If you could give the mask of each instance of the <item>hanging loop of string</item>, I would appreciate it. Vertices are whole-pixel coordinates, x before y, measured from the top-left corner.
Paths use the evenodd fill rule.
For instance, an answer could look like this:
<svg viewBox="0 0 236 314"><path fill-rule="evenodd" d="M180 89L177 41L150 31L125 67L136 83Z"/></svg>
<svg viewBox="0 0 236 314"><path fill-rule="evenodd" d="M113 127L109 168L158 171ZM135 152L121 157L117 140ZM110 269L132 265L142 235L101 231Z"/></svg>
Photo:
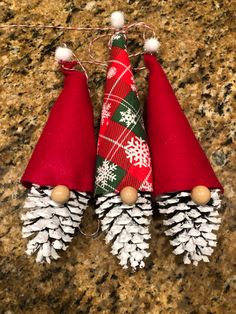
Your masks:
<svg viewBox="0 0 236 314"><path fill-rule="evenodd" d="M94 238L98 236L100 229L100 222L98 219L97 224L97 229L94 233L90 234L85 233L81 228L81 226L78 227L79 230L81 234L82 234L87 237L92 238Z"/></svg>
<svg viewBox="0 0 236 314"><path fill-rule="evenodd" d="M91 60L79 60L77 56L73 52L73 56L77 59L76 60L83 70L88 79L88 75L83 63L95 64L103 66L107 66L108 61L96 60L92 52L92 48L95 42L107 36L110 36L108 43L108 48L111 49L112 37L117 33L122 33L127 34L128 31L133 28L144 28L143 35L144 42L146 38L146 31L151 31L153 37L157 37L156 36L154 29L150 26L143 22L137 22L130 24L126 25L121 29L117 29L113 27L68 27L61 26L45 25L39 25L17 24L4 24L0 25L0 29L20 28L41 29L56 29L74 31L101 31L108 32L107 34L103 34L94 38L90 41L89 46L88 53ZM137 52L129 55L129 59L130 58L136 57L143 54L145 52ZM134 68L134 70L141 70L146 67L137 67L139 68Z"/></svg>
<svg viewBox="0 0 236 314"><path fill-rule="evenodd" d="M74 52L73 55L78 63L81 67L84 72L87 79L88 81L88 74L85 68L82 63L75 54Z"/></svg>

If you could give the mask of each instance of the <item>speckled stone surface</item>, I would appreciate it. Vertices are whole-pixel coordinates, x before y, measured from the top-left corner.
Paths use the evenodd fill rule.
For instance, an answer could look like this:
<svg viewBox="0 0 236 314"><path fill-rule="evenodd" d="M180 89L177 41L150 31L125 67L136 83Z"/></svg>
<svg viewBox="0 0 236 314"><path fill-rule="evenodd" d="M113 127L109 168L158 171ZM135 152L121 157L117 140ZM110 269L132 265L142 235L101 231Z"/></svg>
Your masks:
<svg viewBox="0 0 236 314"><path fill-rule="evenodd" d="M88 239L78 233L67 252L61 254L62 259L49 265L39 265L24 253L26 241L21 238L21 227L20 216L26 192L20 185L19 181L51 107L62 87L62 78L54 61L54 49L63 42L72 48L81 59L86 59L89 40L96 34L75 31L14 29L10 31L0 30L1 85L0 106L0 177L1 210L0 215L0 313L10 314L21 313L135 313L220 314L236 312L236 294L235 252L236 248L235 193L235 110L236 95L235 74L235 22L236 2L228 0L176 1L143 0L122 1L38 0L32 1L26 0L16 1L2 0L0 4L0 23L16 23L91 26L109 26L109 14L116 9L123 9L129 22L144 21L153 25L162 44L159 56L184 110L215 170L225 187L224 202L221 214L223 222L218 234L219 242L209 264L201 264L197 267L182 264L181 258L173 256L168 239L164 236L161 216L155 213L151 227L152 239L150 245L151 255L147 260L145 268L135 273L122 270L117 261L109 252L110 248L104 245L102 233L95 239ZM95 131L99 124L105 75L104 67L89 65L90 85L95 117ZM142 35L134 31L129 36L129 52L141 50ZM91 207L82 223L87 233L96 229L96 218ZM135 74L142 102L146 93L146 71ZM103 59L107 56L106 39L102 39L94 47L95 58Z"/></svg>

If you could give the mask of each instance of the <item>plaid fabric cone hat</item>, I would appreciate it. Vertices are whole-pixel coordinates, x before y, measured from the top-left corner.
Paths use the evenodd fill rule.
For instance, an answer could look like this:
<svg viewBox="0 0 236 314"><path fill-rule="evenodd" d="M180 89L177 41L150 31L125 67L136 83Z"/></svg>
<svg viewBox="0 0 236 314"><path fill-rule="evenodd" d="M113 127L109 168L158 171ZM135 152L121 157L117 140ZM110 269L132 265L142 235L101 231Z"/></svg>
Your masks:
<svg viewBox="0 0 236 314"><path fill-rule="evenodd" d="M142 117L142 113L139 101L130 62L126 48L126 37L122 31L115 33L111 40L111 53L108 65L103 107L102 106L101 122L98 143L96 169L95 192L97 199L97 207L96 212L101 220L102 228L106 233L106 243L112 242L112 254L117 255L121 264L125 269L129 265L134 269L144 266L144 258L150 254L146 250L149 244L145 241L150 238L148 227L152 213L151 209L150 194L152 191L152 173L150 153L146 140L146 136Z"/></svg>
<svg viewBox="0 0 236 314"><path fill-rule="evenodd" d="M175 254L184 254L184 263L189 263L193 262L196 266L200 260L208 262L208 258L213 252L213 248L216 244L216 235L211 231L219 229L220 220L217 209L220 207L219 191L223 189L214 172L208 160L194 134L180 106L172 88L161 66L156 57L153 53L158 49L159 45L157 39L152 38L147 40L144 47L146 52L144 55L144 61L149 72L149 77L148 81L149 87L146 108L146 121L148 137L148 141L150 148L153 167L154 195L157 199L160 212L167 215L167 219L163 221L165 225L172 226L166 232L167 235L172 237L171 244L176 247L174 251Z"/></svg>
<svg viewBox="0 0 236 314"><path fill-rule="evenodd" d="M28 243L26 252L30 255L37 252L36 262L50 261L59 257L56 251L60 249L65 250L80 222L94 188L94 177L96 150L93 129L93 113L85 73L75 70L76 61L70 61L72 53L68 48L58 47L56 55L64 75L64 88L52 108L48 119L21 180L22 184L29 189L25 205L27 212L22 215L23 225L23 237L33 236Z"/></svg>

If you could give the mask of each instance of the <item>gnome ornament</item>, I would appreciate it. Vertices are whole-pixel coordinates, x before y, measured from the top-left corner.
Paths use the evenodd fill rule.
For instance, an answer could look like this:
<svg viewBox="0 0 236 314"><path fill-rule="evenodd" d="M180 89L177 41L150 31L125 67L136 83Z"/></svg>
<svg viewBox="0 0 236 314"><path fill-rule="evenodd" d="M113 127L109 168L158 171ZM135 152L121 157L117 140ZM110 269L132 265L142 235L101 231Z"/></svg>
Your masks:
<svg viewBox="0 0 236 314"><path fill-rule="evenodd" d="M144 47L145 51L144 57L144 61L149 72L149 77L148 81L149 87L146 108L146 120L148 139L151 154L153 170L153 194L156 199L160 212L166 215L164 223L169 229L165 231L165 234L172 237L171 243L175 248L174 255L184 254L183 260L186 265L192 263L196 266L200 260L208 262L208 257L212 254L213 249L216 245L216 236L213 231L218 230L220 222L218 210L221 204L220 193L223 189L193 132L177 100L170 84L163 70L156 57L153 53L159 49L159 44L155 37L147 40Z"/></svg>
<svg viewBox="0 0 236 314"><path fill-rule="evenodd" d="M117 30L111 40L111 55L108 63L107 76L98 142L96 170L95 193L97 197L96 206L96 211L101 221L102 230L106 232L106 243L111 243L112 249L112 254L117 256L121 265L126 269L129 265L134 270L145 265L143 259L151 254L147 252L149 245L146 241L150 238L149 229L149 225L152 212L151 208L152 174L151 162L149 148L147 144L141 109L138 98L131 66L126 47L126 37L122 31ZM123 16L121 12L115 12L116 17ZM115 19L116 23L120 28L123 24Z"/></svg>
<svg viewBox="0 0 236 314"><path fill-rule="evenodd" d="M32 155L21 181L24 186L29 189L28 195L24 206L28 211L22 215L23 225L22 232L24 237L32 237L27 246L27 254L37 253L36 262L50 261L58 258L57 249L66 250L68 244L72 239L73 234L80 224L83 213L87 206L94 187L94 176L96 152L93 128L93 113L85 73L75 69L78 61L71 61L72 51L65 47L59 47L56 51L56 58L64 75L64 88L51 110L49 117Z"/></svg>

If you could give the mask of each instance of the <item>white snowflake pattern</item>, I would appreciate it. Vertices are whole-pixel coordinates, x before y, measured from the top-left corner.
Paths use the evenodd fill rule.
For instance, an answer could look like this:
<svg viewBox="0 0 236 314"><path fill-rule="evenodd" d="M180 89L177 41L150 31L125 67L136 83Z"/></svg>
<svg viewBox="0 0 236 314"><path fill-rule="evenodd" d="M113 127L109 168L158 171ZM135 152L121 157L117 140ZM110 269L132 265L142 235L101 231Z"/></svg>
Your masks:
<svg viewBox="0 0 236 314"><path fill-rule="evenodd" d="M113 34L112 41L115 40L119 40L121 37L121 35L119 34L115 34L114 36Z"/></svg>
<svg viewBox="0 0 236 314"><path fill-rule="evenodd" d="M102 165L98 167L97 172L96 181L96 185L98 185L104 188L108 185L108 181L112 182L116 180L116 174L114 174L114 171L117 170L117 165L113 164L111 164L108 160L104 160Z"/></svg>
<svg viewBox="0 0 236 314"><path fill-rule="evenodd" d="M144 167L149 167L150 165L150 155L148 146L145 141L141 138L136 136L132 138L131 139L125 147L125 151L127 159L129 159L130 163L131 163L135 166Z"/></svg>
<svg viewBox="0 0 236 314"><path fill-rule="evenodd" d="M146 192L151 192L153 191L153 187L151 182L150 182L146 179L145 179L139 189Z"/></svg>
<svg viewBox="0 0 236 314"><path fill-rule="evenodd" d="M107 79L111 79L117 72L117 68L115 67L110 67L107 73Z"/></svg>
<svg viewBox="0 0 236 314"><path fill-rule="evenodd" d="M120 122L124 122L128 128L131 124L135 124L136 122L136 115L132 112L130 108L129 108L125 111L120 112L121 117L119 121Z"/></svg>
<svg viewBox="0 0 236 314"><path fill-rule="evenodd" d="M104 104L102 109L101 120L101 125L103 125L105 120L105 119L109 118L111 114L110 113L111 104L109 102L108 104Z"/></svg>

